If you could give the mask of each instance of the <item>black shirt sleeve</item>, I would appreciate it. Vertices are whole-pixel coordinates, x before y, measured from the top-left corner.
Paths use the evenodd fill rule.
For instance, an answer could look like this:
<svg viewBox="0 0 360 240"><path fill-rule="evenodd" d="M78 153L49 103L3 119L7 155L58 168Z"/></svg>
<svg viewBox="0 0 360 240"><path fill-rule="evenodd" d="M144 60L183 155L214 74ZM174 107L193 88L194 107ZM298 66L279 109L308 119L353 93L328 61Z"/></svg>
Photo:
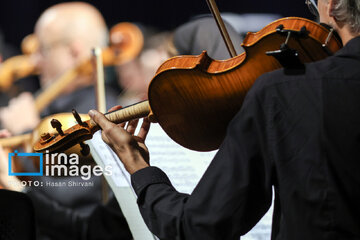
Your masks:
<svg viewBox="0 0 360 240"><path fill-rule="evenodd" d="M138 202L141 213L150 230L161 239L237 239L251 229L267 211L271 204L272 194L271 173L272 165L267 143L269 138L267 131L266 115L263 105L256 96L256 91L252 90L248 93L241 110L229 124L227 134L218 152L202 178L191 195L181 194L173 187L165 174L159 168L151 167L140 170L132 175L132 184L138 196Z"/></svg>

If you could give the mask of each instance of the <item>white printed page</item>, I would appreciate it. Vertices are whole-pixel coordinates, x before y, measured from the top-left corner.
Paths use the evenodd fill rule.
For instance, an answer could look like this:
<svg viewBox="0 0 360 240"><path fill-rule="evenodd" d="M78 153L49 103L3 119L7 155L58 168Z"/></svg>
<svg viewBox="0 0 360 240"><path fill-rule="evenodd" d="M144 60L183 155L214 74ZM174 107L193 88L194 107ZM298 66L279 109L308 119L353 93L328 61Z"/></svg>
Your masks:
<svg viewBox="0 0 360 240"><path fill-rule="evenodd" d="M152 124L148 135L146 141L150 154L150 165L160 167L168 176L175 188L180 192L187 193L191 193L197 184L216 153L216 151L208 152L198 152L187 149L183 147L171 140L158 124ZM115 172L111 178L111 179L117 187L130 187L130 175L127 173L122 164L115 154L110 152L109 150L105 151L101 144L96 144L97 151L101 152L101 155L104 163L112 165ZM263 218L251 231L241 238L243 240L266 240L270 239L271 231L272 207ZM99 132L97 141L102 141Z"/></svg>
<svg viewBox="0 0 360 240"><path fill-rule="evenodd" d="M122 163L111 149L102 141L101 136L101 132L99 131L93 135L93 139L86 142L90 147L92 155L97 164L105 168L105 166L111 166L112 175L104 175L111 188L127 221L134 240L153 240L157 239L149 230L146 225L141 215L136 202L137 198L131 186L129 173L125 169Z"/></svg>
<svg viewBox="0 0 360 240"><path fill-rule="evenodd" d="M158 124L151 124L151 130L147 138L146 143L150 152L150 162L152 166L156 166L162 169L168 176L175 188L180 192L187 193L191 193L197 184L216 153L216 151L208 152L198 152L187 149L179 145L170 139ZM269 240L271 237L271 228L273 208L271 207L267 213L252 230L245 235L241 237L241 240Z"/></svg>
<svg viewBox="0 0 360 240"><path fill-rule="evenodd" d="M158 124L152 124L146 141L150 154L150 163L152 166L156 166L162 169L168 176L175 188L180 192L187 193L191 193L215 155L216 151L208 152L197 152L185 148L176 143L168 137Z"/></svg>

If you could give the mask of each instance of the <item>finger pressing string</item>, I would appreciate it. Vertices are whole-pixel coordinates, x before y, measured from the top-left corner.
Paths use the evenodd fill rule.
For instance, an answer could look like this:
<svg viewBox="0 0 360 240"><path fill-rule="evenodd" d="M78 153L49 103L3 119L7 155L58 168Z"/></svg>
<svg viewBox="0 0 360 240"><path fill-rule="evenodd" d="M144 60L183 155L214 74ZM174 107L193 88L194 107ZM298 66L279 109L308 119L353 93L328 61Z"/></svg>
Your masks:
<svg viewBox="0 0 360 240"><path fill-rule="evenodd" d="M145 140L150 128L150 122L148 118L147 117L143 119L143 123L142 123L141 127L137 136L145 141Z"/></svg>
<svg viewBox="0 0 360 240"><path fill-rule="evenodd" d="M134 135L135 131L137 127L138 123L138 121L140 120L137 119L133 120L129 121L129 122L126 129L129 134Z"/></svg>

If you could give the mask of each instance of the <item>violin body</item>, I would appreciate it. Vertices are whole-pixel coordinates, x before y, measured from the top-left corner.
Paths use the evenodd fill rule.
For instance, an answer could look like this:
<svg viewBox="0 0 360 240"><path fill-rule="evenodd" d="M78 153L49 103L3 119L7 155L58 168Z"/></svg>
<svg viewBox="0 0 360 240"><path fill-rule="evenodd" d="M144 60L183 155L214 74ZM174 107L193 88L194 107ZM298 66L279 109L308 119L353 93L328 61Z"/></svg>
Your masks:
<svg viewBox="0 0 360 240"><path fill-rule="evenodd" d="M220 61L209 58L205 52L198 56L182 56L171 58L161 65L149 86L148 96L151 109L157 121L171 138L184 147L199 151L205 151L217 149L223 140L228 123L241 108L244 97L255 81L261 74L283 67L274 57L265 55L267 51L277 50L286 41L287 35L278 33L277 27L282 25L284 30L301 31L304 26L309 33L303 37L290 37L287 44L291 48L297 51L301 62L305 63L320 60L329 56L322 46L326 41L329 34L329 30L315 22L305 19L291 17L277 20L256 33L248 33L242 45L245 51L242 55L226 60ZM333 53L342 47L341 41L334 37L328 40L327 48Z"/></svg>

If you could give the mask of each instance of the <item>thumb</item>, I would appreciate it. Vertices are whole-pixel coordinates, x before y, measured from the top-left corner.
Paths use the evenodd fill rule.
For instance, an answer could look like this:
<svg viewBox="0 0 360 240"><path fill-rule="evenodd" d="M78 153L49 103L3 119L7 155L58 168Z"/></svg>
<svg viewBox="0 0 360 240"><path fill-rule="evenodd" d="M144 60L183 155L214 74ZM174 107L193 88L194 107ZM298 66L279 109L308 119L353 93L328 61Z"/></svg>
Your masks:
<svg viewBox="0 0 360 240"><path fill-rule="evenodd" d="M98 124L100 128L104 130L108 128L111 128L115 126L115 124L111 122L101 113L97 111L92 109L88 113L90 117L94 122Z"/></svg>

